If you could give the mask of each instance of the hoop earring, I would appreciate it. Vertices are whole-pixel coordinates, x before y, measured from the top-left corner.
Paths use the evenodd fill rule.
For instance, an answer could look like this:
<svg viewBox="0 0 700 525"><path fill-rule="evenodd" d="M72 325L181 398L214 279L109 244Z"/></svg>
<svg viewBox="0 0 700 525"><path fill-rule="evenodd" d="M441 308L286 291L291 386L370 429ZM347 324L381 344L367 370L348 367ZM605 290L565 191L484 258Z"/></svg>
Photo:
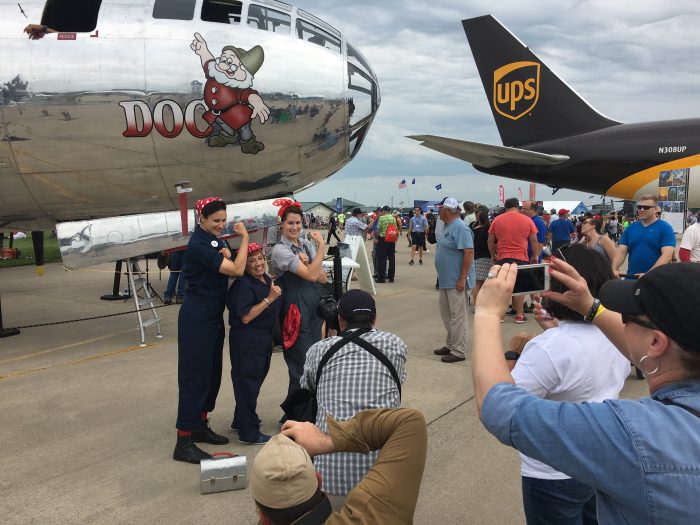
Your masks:
<svg viewBox="0 0 700 525"><path fill-rule="evenodd" d="M660 364L657 358L656 360L657 364L653 371L647 372L645 372L642 367L642 365L645 359L650 358L650 356L648 355L644 355L640 360L639 364L639 368L643 373L645 377L648 376L652 375L658 372L660 367Z"/></svg>

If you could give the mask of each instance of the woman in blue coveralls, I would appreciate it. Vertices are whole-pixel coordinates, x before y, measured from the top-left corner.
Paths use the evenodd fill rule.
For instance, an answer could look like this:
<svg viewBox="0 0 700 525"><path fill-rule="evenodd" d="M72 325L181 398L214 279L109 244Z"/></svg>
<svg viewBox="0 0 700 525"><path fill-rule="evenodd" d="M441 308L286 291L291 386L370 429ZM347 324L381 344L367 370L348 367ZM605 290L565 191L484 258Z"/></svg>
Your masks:
<svg viewBox="0 0 700 525"><path fill-rule="evenodd" d="M271 256L271 270L283 292L281 309L284 355L289 374L288 394L299 388L307 351L309 347L320 340L323 322L316 310L321 300L321 294L315 283L327 283L327 275L322 265L325 245L321 234L315 231L310 234L317 245L318 249L308 240L301 238L303 213L299 203L290 202L280 209L281 225L281 240L273 248Z"/></svg>
<svg viewBox="0 0 700 525"><path fill-rule="evenodd" d="M244 276L236 280L230 288L226 298L230 324L229 341L232 380L236 404L231 430L238 431L240 443L263 444L270 440L270 436L260 432L260 420L256 412L257 400L262 384L269 370L273 346L273 326L275 318L279 315L281 290L266 273L266 262L260 245L251 242L248 247L248 257Z"/></svg>
<svg viewBox="0 0 700 525"><path fill-rule="evenodd" d="M178 326L178 374L179 396L177 424L177 442L173 455L174 460L195 463L212 457L194 443L225 444L230 440L210 430L207 416L214 408L221 381L223 348L225 333L223 316L229 277L239 277L244 273L248 244L248 234L242 222L236 223L233 231L241 237L241 245L235 260L231 260L231 253L224 242L218 239L226 224L226 204L222 199L213 197L197 201L196 208L199 222L188 244L186 261L182 273L187 285L185 299L179 313Z"/></svg>

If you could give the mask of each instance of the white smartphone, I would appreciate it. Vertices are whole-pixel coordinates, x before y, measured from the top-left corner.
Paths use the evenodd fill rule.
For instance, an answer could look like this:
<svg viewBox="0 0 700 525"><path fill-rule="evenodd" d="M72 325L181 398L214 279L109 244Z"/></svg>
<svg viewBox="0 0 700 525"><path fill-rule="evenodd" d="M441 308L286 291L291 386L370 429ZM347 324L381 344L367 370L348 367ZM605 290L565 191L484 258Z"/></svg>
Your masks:
<svg viewBox="0 0 700 525"><path fill-rule="evenodd" d="M519 265L513 295L522 295L541 292L549 290L550 286L550 275L548 270L549 264L542 263L542 264Z"/></svg>

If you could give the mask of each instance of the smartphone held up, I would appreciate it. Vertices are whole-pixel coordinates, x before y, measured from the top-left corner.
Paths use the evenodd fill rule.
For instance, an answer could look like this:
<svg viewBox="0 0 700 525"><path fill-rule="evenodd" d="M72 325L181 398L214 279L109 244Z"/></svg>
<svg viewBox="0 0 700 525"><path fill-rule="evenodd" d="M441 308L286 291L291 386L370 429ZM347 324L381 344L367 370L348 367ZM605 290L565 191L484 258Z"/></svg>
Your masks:
<svg viewBox="0 0 700 525"><path fill-rule="evenodd" d="M513 295L523 295L543 292L550 289L550 275L548 270L549 264L543 263L541 264L519 265L513 292Z"/></svg>

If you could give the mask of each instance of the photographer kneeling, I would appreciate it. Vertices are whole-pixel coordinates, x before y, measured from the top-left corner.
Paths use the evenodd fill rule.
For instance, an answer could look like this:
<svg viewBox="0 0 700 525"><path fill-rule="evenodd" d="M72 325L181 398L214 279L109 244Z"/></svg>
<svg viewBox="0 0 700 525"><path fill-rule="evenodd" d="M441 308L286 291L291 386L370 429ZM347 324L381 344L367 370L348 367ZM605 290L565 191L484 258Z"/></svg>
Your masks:
<svg viewBox="0 0 700 525"><path fill-rule="evenodd" d="M307 356L301 383L302 387L316 392L318 410L315 423L323 431L327 431L326 416L331 413L337 420L346 420L363 410L371 408L399 408L401 401L400 385L406 378L405 365L407 346L397 335L374 329L377 315L375 301L369 293L361 290L349 290L338 302L338 319L340 335L326 338L310 347ZM326 481L326 489L334 509L339 511L347 494L365 475L377 458L377 452L366 454L341 453L322 456L315 461L315 466ZM348 341L332 355L323 367L319 381L316 376L319 365L324 355L343 339Z"/></svg>
<svg viewBox="0 0 700 525"><path fill-rule="evenodd" d="M567 287L565 292L545 292L545 297L577 312L596 325L621 352L645 373L651 396L637 400L609 400L599 403L555 402L541 399L516 386L503 356L500 322L515 284L517 269L515 265L494 266L478 297L472 370L477 405L483 425L503 443L594 488L597 496L597 515L600 523L694 523L700 510L700 457L697 452L700 448L700 346L693 321L700 306L700 266L673 264L655 268L636 281L609 280L600 290L600 301L594 299L584 278L570 265L560 260L553 260L550 275Z"/></svg>

